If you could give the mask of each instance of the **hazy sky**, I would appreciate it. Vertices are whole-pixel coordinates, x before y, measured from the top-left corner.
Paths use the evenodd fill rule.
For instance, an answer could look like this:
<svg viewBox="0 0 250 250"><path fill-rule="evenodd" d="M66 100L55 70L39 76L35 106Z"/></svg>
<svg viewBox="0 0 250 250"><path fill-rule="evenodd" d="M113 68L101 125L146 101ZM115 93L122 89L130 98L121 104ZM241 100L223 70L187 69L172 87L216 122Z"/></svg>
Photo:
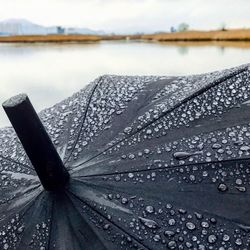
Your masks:
<svg viewBox="0 0 250 250"><path fill-rule="evenodd" d="M250 27L250 0L0 0L0 19L17 18L23 18L28 19L36 23L46 25L53 25L76 26L86 27L108 31L123 32L134 32L138 31L149 32L168 30L172 26L176 26L182 22L188 22L193 29L213 29L221 27L222 23L225 23L227 27Z"/></svg>

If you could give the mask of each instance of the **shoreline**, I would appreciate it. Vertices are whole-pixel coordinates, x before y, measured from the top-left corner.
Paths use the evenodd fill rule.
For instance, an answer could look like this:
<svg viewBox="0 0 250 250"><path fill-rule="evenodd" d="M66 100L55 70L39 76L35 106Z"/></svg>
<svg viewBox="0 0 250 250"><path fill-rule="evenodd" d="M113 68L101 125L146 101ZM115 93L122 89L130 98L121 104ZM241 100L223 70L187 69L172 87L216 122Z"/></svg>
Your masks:
<svg viewBox="0 0 250 250"><path fill-rule="evenodd" d="M234 29L236 30L216 31L191 31L168 33L149 34L135 35L79 35L81 34L71 35L60 34L50 35L31 35L9 36L0 36L0 43L84 43L104 41L129 40L151 41L164 42L168 42L173 43L180 42L184 43L189 42L195 43L204 42L250 42L250 29Z"/></svg>
<svg viewBox="0 0 250 250"><path fill-rule="evenodd" d="M0 43L62 43L77 42L81 43L84 42L88 43L89 42L97 42L102 40L101 36L93 35L60 35L54 34L56 35L30 35L10 36L0 36Z"/></svg>
<svg viewBox="0 0 250 250"><path fill-rule="evenodd" d="M250 42L250 29L234 29L236 30L232 30L220 31L222 30L214 31L187 31L183 32L167 33L162 33L150 35L142 35L142 38L150 40L162 41L175 42L210 42L223 41L236 42L241 41Z"/></svg>

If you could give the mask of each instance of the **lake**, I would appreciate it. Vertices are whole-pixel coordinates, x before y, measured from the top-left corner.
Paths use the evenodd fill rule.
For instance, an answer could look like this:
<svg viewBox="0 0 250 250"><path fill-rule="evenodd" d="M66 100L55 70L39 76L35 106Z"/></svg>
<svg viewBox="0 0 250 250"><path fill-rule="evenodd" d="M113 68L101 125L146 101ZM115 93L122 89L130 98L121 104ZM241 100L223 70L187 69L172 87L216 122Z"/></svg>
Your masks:
<svg viewBox="0 0 250 250"><path fill-rule="evenodd" d="M8 98L19 93L27 93L38 112L44 108L52 105L79 90L94 79L103 74L142 75L173 75L194 74L218 70L250 62L250 44L238 44L232 43L226 44L208 44L204 43L192 44L177 44L149 42L131 41L104 41L99 43L79 44L0 44L0 101L1 103ZM2 109L0 111L0 126L9 125L8 119Z"/></svg>

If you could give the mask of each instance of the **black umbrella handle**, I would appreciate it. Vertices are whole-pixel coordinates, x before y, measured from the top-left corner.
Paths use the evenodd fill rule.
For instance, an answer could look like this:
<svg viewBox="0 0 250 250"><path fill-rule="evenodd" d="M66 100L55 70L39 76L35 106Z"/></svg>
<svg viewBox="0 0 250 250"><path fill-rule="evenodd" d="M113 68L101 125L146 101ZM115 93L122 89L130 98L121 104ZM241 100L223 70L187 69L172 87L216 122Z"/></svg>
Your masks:
<svg viewBox="0 0 250 250"><path fill-rule="evenodd" d="M49 191L59 189L64 187L69 179L69 174L64 166L62 161L55 148L51 140L38 116L27 95L25 94L21 94L11 98L3 103L3 107L19 138L27 154L37 173L44 188Z"/></svg>

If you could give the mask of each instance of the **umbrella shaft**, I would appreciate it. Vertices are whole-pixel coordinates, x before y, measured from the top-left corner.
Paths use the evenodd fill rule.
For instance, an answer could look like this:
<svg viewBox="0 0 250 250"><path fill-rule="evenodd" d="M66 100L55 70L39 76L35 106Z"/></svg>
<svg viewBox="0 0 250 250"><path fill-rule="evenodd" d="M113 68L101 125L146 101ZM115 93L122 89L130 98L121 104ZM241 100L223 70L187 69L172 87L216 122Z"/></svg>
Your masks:
<svg viewBox="0 0 250 250"><path fill-rule="evenodd" d="M38 116L33 107L27 95L23 94L11 98L3 103L3 107L19 138L26 152L38 175L42 184L46 190L50 191L55 190L61 188L65 186L69 178L69 174L64 166L62 161L55 148L51 140Z"/></svg>

